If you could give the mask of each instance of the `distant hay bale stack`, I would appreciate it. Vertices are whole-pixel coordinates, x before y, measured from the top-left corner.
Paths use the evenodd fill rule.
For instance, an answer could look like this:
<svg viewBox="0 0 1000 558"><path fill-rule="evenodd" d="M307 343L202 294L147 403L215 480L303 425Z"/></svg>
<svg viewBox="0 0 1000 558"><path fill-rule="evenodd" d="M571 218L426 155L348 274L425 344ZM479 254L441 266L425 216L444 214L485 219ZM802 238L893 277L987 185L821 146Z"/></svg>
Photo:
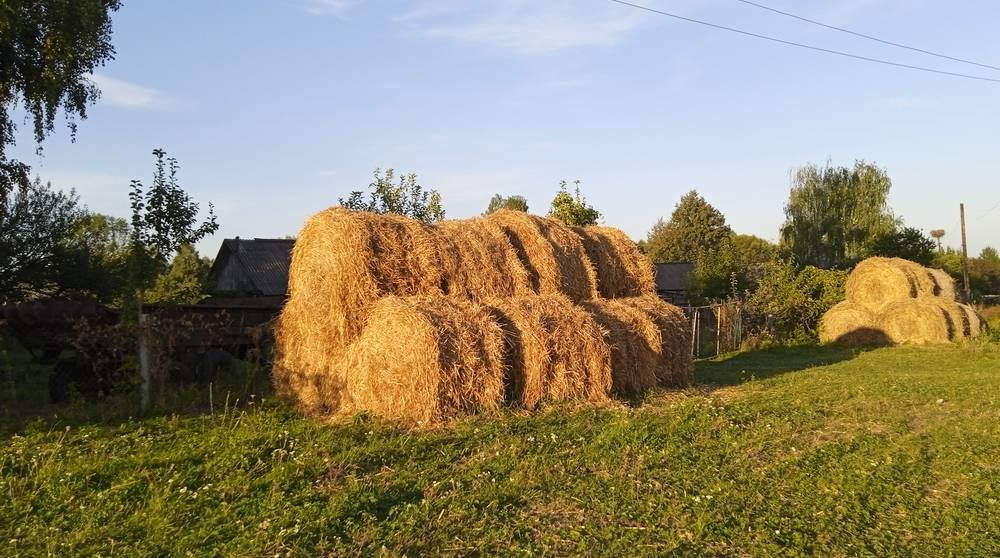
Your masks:
<svg viewBox="0 0 1000 558"><path fill-rule="evenodd" d="M603 298L611 298L650 295L656 294L653 272L653 264L642 252L636 243L620 230L610 227L596 226L578 227L571 228L581 239L586 252L595 269L598 291Z"/></svg>
<svg viewBox="0 0 1000 558"><path fill-rule="evenodd" d="M864 306L850 301L844 301L835 305L822 317L819 327L819 336L822 343L831 343L849 346L875 346L891 344L891 341L884 331L878 328L876 324L876 316Z"/></svg>
<svg viewBox="0 0 1000 558"><path fill-rule="evenodd" d="M965 304L959 304L960 310L965 314L969 324L969 337L974 338L980 336L988 330L988 322L972 307Z"/></svg>
<svg viewBox="0 0 1000 558"><path fill-rule="evenodd" d="M681 309L655 296L617 298L621 303L641 311L655 323L660 332L659 357L655 373L659 386L668 388L687 387L692 383L693 367L693 360L691 352L691 334L690 323Z"/></svg>
<svg viewBox="0 0 1000 558"><path fill-rule="evenodd" d="M380 416L426 424L468 414L501 408L504 394L504 332L487 309L477 304L452 297L389 297L382 298L372 309L365 330L348 351L345 363L350 409L369 411Z"/></svg>
<svg viewBox="0 0 1000 558"><path fill-rule="evenodd" d="M447 294L461 296L474 300L484 300L534 294L528 274L504 232L497 224L482 218L440 222L435 225L441 248L441 257L448 269Z"/></svg>
<svg viewBox="0 0 1000 558"><path fill-rule="evenodd" d="M494 318L503 328L506 334L510 373L507 389L507 399L521 407L531 410L543 402L570 400L605 402L612 387L611 350L605 339L605 333L594 319L563 295L540 295L491 301L490 306Z"/></svg>
<svg viewBox="0 0 1000 558"><path fill-rule="evenodd" d="M577 302L597 297L595 272L580 239L567 225L552 219L548 219L513 210L500 210L489 215L484 219L495 224L505 233L528 274L528 279L534 291L542 295L562 294Z"/></svg>
<svg viewBox="0 0 1000 558"><path fill-rule="evenodd" d="M608 341L611 351L612 391L617 394L628 395L640 394L659 385L657 371L662 355L662 333L656 322L646 313L617 299L585 301L581 305L608 334Z"/></svg>
<svg viewBox="0 0 1000 558"><path fill-rule="evenodd" d="M948 300L958 301L958 292L955 285L955 280L946 271L939 269L929 268L927 271L934 282L935 288L935 295Z"/></svg>
<svg viewBox="0 0 1000 558"><path fill-rule="evenodd" d="M952 319L942 305L935 303L933 299L916 299L890 303L877 318L877 325L888 337L893 344L913 344L946 343L951 341L955 331Z"/></svg>

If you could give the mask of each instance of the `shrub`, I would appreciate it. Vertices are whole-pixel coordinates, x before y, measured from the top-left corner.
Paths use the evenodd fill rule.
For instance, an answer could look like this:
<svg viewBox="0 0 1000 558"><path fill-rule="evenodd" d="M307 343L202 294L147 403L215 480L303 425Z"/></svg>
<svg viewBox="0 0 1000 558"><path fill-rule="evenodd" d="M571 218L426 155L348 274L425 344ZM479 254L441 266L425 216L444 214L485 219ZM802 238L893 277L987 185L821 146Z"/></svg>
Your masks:
<svg viewBox="0 0 1000 558"><path fill-rule="evenodd" d="M759 337L771 338L778 343L793 343L812 342L818 339L817 328L820 317L835 304L844 298L844 286L848 272L839 270L826 270L808 266L798 272L791 262L775 261L765 265L758 287L747 299L744 316L744 321L750 334Z"/></svg>

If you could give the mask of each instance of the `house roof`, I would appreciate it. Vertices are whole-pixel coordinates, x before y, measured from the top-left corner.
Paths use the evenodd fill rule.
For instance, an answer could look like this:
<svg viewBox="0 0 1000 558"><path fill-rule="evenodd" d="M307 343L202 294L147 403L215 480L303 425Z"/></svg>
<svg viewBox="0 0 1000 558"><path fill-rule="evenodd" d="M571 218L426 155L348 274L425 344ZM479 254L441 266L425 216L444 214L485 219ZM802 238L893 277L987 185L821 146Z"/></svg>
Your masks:
<svg viewBox="0 0 1000 558"><path fill-rule="evenodd" d="M694 270L694 264L690 262L666 262L666 263L655 263L655 282L658 291L686 291L689 289L690 277Z"/></svg>
<svg viewBox="0 0 1000 558"><path fill-rule="evenodd" d="M209 284L215 285L217 274L228 259L233 258L238 262L245 275L253 285L260 296L283 296L287 293L289 268L291 252L295 242L293 239L242 239L238 238L232 239L225 239L215 260L209 276Z"/></svg>

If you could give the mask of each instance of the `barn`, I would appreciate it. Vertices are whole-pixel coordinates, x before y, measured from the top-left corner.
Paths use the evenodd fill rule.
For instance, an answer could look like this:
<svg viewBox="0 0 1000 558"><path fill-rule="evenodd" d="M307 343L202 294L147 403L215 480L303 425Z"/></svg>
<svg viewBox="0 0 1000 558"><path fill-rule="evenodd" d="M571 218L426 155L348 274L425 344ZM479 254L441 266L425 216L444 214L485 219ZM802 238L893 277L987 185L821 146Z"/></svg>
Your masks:
<svg viewBox="0 0 1000 558"><path fill-rule="evenodd" d="M225 239L215 259L208 278L208 292L214 300L225 299L227 304L232 304L237 301L244 305L280 307L284 302L288 288L288 273L294 239L244 239L238 238Z"/></svg>
<svg viewBox="0 0 1000 558"><path fill-rule="evenodd" d="M694 268L694 264L690 262L667 262L655 264L655 282L658 295L665 300L680 307L690 306L689 293L689 287Z"/></svg>

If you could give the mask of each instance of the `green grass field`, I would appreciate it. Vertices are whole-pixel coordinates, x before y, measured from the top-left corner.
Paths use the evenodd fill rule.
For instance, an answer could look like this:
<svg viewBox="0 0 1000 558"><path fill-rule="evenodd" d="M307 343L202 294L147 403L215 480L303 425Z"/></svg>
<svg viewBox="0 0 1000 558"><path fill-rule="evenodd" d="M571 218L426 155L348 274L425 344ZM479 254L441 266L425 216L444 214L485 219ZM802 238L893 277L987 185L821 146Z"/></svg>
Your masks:
<svg viewBox="0 0 1000 558"><path fill-rule="evenodd" d="M258 400L236 409L214 393L213 414L184 414L123 421L107 410L89 423L80 409L64 417L51 407L36 421L10 412L0 457L0 555L333 555L457 555L922 556L1000 556L1000 346L983 344L959 348L884 349L862 353L824 348L774 349L698 364L698 387L682 394L652 395L639 405L600 409L557 407L530 417L511 413L480 417L417 433L362 416L335 426L304 419L278 402Z"/></svg>

